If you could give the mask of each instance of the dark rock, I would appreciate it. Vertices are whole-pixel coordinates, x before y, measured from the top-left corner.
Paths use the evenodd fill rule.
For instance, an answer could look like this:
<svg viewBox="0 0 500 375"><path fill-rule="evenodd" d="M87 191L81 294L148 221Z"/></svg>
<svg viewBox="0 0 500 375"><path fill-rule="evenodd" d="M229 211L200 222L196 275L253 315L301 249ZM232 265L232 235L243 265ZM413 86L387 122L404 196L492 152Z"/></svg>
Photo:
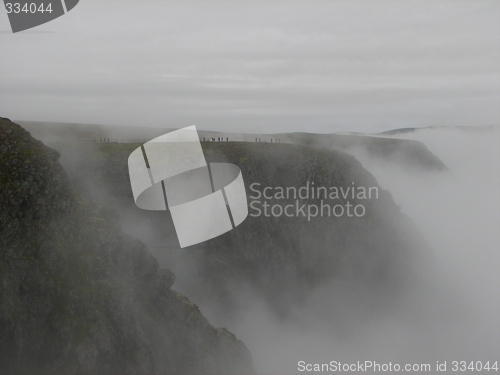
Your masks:
<svg viewBox="0 0 500 375"><path fill-rule="evenodd" d="M182 374L205 373L210 374L253 373L250 354L242 342L226 331L212 327L196 306L185 297L171 289L175 277L170 270L162 270L142 243L122 233L107 211L87 201L73 192L65 172L57 161L60 155L33 138L24 129L6 119L0 119L0 367L3 373L78 374Z"/></svg>
<svg viewBox="0 0 500 375"><path fill-rule="evenodd" d="M345 205L348 200L352 205L363 204L366 210L364 217L331 216L317 217L309 221L303 217L279 217L250 216L238 227L197 247L186 249L187 262L198 265L192 273L197 278L184 283L186 293L202 305L210 300L211 305L220 306L219 314L243 308L240 297L242 284L251 286L255 293L265 298L273 309L281 316L288 314L309 297L310 291L327 283L341 283L349 285L360 293L351 295L352 300L373 296L374 304L367 304L370 309L395 301L415 279L421 254L427 249L427 245L410 219L403 214L388 192L380 188L375 178L353 157L340 151L286 144L273 145L260 143L204 144L205 155L209 161L234 163L242 169L248 197L256 195L249 189L252 183L259 182L262 187L300 187L312 182L317 187L348 187L353 185L378 188L378 199L351 199L325 200L325 203ZM273 205L295 204L295 199L262 199ZM321 206L320 199L299 199L301 205L313 204ZM336 291L331 289L332 300Z"/></svg>
<svg viewBox="0 0 500 375"><path fill-rule="evenodd" d="M287 141L299 144L339 150L349 153L363 152L367 154L370 158L374 158L386 163L390 162L403 167L421 171L444 171L448 170L447 166L421 142L413 140L379 137L360 135L325 134L321 135L306 133L293 133L286 136Z"/></svg>
<svg viewBox="0 0 500 375"><path fill-rule="evenodd" d="M176 286L202 306L208 306L221 321L233 312L245 310L245 306L240 306L243 285L252 287L279 315L287 315L305 300L312 289L331 281L349 285L361 292L351 297L362 299L369 294L379 306L389 301L393 302L412 281L412 274L419 263L417 258L427 247L415 227L394 202L390 194L379 186L375 178L353 157L341 151L297 145L238 142L203 142L202 146L208 162L227 162L236 164L241 168L249 201L253 194L249 186L256 181L263 186L300 187L312 182L317 186L333 187L348 187L354 181L357 186L378 187L379 198L360 202L354 199L351 204L363 203L366 207L366 214L363 218L331 217L315 218L309 222L304 218L249 217L235 229L200 245L178 251L178 243L169 213L140 210L135 206L131 192L126 159L139 144L125 144L107 145L84 144L74 145L62 143L56 145L62 154L61 163L67 166L73 186L86 196L118 211L122 224L129 231L134 231L138 223L147 229L146 235L137 230L137 236L143 235L160 263L178 271ZM305 199L300 204L321 204L317 199ZM294 202L271 200L271 204L286 204ZM345 204L345 198L327 203Z"/></svg>

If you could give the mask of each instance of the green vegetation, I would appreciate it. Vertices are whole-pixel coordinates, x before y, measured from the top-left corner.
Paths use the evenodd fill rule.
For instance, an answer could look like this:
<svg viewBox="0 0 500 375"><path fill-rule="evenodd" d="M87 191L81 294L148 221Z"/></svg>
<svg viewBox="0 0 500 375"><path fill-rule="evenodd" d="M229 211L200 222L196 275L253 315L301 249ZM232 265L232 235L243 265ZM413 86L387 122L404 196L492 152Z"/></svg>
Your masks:
<svg viewBox="0 0 500 375"><path fill-rule="evenodd" d="M214 373L253 373L251 358L245 346L233 337L223 336L201 314L197 307L185 297L170 289L175 276L168 270L162 270L142 243L122 233L117 222L112 219L109 210L94 204L74 192L65 172L57 161L59 154L35 140L19 126L6 119L0 119L0 177L2 193L0 197L0 284L0 365L5 373L73 373L113 373L132 374L155 373L198 373L207 369ZM85 165L89 168L104 159L111 164L126 161L126 148L134 145L90 144L79 150L86 153Z"/></svg>

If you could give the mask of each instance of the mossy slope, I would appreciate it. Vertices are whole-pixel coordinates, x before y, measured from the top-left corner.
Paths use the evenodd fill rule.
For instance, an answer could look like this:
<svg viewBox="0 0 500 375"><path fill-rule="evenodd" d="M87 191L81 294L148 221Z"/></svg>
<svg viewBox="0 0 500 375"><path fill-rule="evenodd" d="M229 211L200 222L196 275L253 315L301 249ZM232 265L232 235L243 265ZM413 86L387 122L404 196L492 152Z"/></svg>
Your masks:
<svg viewBox="0 0 500 375"><path fill-rule="evenodd" d="M65 172L57 161L59 154L31 137L24 129L6 119L0 119L0 367L3 373L18 374L194 374L253 373L250 355L243 343L225 329L216 329L209 324L197 307L184 296L171 289L174 279L172 272L161 268L141 242L123 234L106 211L90 203L73 192Z"/></svg>

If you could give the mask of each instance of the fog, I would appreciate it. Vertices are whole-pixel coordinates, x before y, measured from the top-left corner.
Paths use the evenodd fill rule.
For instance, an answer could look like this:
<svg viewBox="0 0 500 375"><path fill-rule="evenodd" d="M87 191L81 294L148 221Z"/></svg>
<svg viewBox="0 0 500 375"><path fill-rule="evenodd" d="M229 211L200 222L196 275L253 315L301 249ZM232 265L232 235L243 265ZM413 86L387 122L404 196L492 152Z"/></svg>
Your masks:
<svg viewBox="0 0 500 375"><path fill-rule="evenodd" d="M61 162L78 190L97 203L113 209L125 232L145 242L163 267L170 267L178 276L173 288L189 296L215 327L225 326L250 348L259 375L300 373L297 362L314 363L370 361L433 365L438 361L463 361L500 361L500 253L500 132L478 130L499 123L500 2L494 0L328 1L321 0L232 2L99 0L83 0L69 14L34 29L12 35L6 13L0 11L0 41L4 58L0 60L0 111L3 116L18 120L115 125L109 128L79 125L42 129L39 123L23 124L36 136L61 147ZM326 282L308 291L307 298L284 318L279 317L253 285L233 285L236 310L223 311L214 298L190 294L200 258L182 258L170 215L136 210L132 199L126 201L129 188L123 154L107 164L102 176L96 176L97 163L70 141L80 145L94 137L110 137L112 142L144 142L169 130L197 123L202 137L224 132L232 140L253 140L254 136L298 132L329 134L336 132L373 133L396 128L447 125L451 128L422 129L392 137L421 141L448 166L448 172L431 172L406 166L401 159L378 159L360 149L350 150L407 215L430 246L412 257L416 279L395 297L393 288L370 290L354 280ZM457 125L470 127L469 131L452 128ZM94 190L85 185L92 179Z"/></svg>
<svg viewBox="0 0 500 375"><path fill-rule="evenodd" d="M498 232L500 225L500 167L499 131L487 132L430 129L415 132L399 137L421 141L449 167L448 172L426 172L408 168L396 162L379 161L359 151L352 152L377 179L382 188L389 190L402 211L412 219L430 246L431 251L422 255L425 263L418 266L419 281L406 290L404 297L383 308L371 311L370 295L362 296L355 285L329 285L311 290L309 300L285 320L277 318L262 299L249 287L241 287L238 291L242 309L229 317L220 315L218 308L205 302L201 303L202 311L214 325L227 327L246 343L252 353L257 371L261 374L301 373L298 369L298 362L315 363L375 361L379 363L428 364L435 370L436 361L448 361L447 371L451 370L451 361L496 361L500 352L500 303L499 292L500 238ZM359 296L368 302L359 304Z"/></svg>
<svg viewBox="0 0 500 375"><path fill-rule="evenodd" d="M200 124L200 129L258 133L304 131L323 133L338 131L374 132L401 127L440 125L489 125L499 123L499 3L495 1L422 0L390 1L283 1L219 2L181 1L84 0L67 15L34 29L11 35L6 12L0 12L0 43L6 58L0 61L0 110L5 117L22 120L175 127L181 124Z"/></svg>
<svg viewBox="0 0 500 375"><path fill-rule="evenodd" d="M299 373L298 362L328 364L332 361L343 363L374 361L381 364L430 364L435 371L436 362L448 361L447 371L451 372L451 361L497 361L500 351L500 298L498 290L500 283L500 237L498 233L500 226L500 129L467 130L450 128L432 128L397 134L392 137L420 141L448 167L447 171L428 171L407 167L396 154L391 160L375 158L360 149L352 149L351 153L375 177L382 188L390 192L395 202L412 221L429 245L427 249L417 247L412 266L417 278L410 278L413 284L404 286L402 295L392 296L396 285L370 289L355 280L326 282L308 291L306 300L294 307L286 317L279 317L263 296L252 285L236 284L232 286L237 308L224 312L214 296L191 294L193 282L201 282L196 274L200 259L195 257L183 257L183 250L173 251L177 246L175 234L169 214L130 211L130 207L120 207L120 199L113 204L125 232L144 241L163 267L171 268L178 277L173 288L188 296L215 327L226 327L245 343L251 352L258 375ZM70 152L62 150L62 163L72 176L78 176L78 165L83 157L72 146ZM115 200L107 189L116 188L108 182L99 184L104 190L88 192L94 201L105 204ZM154 248L154 244L162 244L163 248Z"/></svg>

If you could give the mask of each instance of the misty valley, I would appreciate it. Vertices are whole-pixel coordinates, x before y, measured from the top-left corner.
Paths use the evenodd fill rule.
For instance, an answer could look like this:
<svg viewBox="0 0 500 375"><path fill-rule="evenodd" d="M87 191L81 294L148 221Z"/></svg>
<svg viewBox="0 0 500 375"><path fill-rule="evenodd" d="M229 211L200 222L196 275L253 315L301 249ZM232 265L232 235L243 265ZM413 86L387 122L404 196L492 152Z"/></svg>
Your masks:
<svg viewBox="0 0 500 375"><path fill-rule="evenodd" d="M476 130L436 127L375 134L336 134L284 133L273 135L199 131L203 153L208 163L231 163L241 168L248 204L248 217L230 232L182 249L169 211L150 211L137 208L131 189L128 162L129 155L146 141L171 130L161 129L13 121L0 119L0 288L0 362L6 374L275 374L352 371L379 372L389 363L411 371L441 371L446 360L450 372L455 361L478 361L491 366L499 360L500 336L498 284L500 206L499 129L494 127ZM255 142L256 138L281 140Z"/></svg>

